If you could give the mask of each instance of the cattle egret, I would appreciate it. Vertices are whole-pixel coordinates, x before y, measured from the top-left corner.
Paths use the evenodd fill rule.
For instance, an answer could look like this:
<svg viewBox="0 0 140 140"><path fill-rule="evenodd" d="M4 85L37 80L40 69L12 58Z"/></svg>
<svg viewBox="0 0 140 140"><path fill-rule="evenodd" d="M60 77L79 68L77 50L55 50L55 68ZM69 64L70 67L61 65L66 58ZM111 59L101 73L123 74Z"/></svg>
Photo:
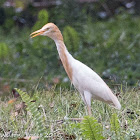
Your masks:
<svg viewBox="0 0 140 140"><path fill-rule="evenodd" d="M96 72L95 72L90 68L81 62L72 57L72 56L68 51L64 43L62 34L61 33L59 29L56 25L52 23L49 23L45 25L40 29L36 31L31 34L31 38L35 37L39 35L47 36L52 39L53 39L55 43L61 60L65 70L69 78L74 86L79 92L86 106L87 106L88 114L91 115L91 99L99 100L109 104L120 110L121 108L120 102L118 101L117 97L113 94L111 90L107 85Z"/></svg>

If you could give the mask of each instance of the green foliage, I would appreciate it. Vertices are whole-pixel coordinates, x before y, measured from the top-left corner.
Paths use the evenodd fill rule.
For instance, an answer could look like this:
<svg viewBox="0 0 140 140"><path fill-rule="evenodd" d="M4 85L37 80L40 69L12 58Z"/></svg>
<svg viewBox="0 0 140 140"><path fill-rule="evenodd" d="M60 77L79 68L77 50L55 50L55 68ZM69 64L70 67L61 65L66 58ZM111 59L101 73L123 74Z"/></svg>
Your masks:
<svg viewBox="0 0 140 140"><path fill-rule="evenodd" d="M49 17L48 12L44 9L42 10L38 13L38 20L37 21L32 29L34 31L39 29L43 26L48 23L48 19Z"/></svg>
<svg viewBox="0 0 140 140"><path fill-rule="evenodd" d="M129 85L134 85L135 82L139 79L140 75L138 72L140 68L139 62L140 60L139 54L140 52L140 38L138 30L139 26L138 22L140 21L140 18L134 17L133 18L128 13L124 13L104 22L100 21L93 23L93 21L92 20L88 20L87 24L85 27L83 39L82 50L80 54L79 55L79 59L81 60L89 66L99 73L102 73L105 77L109 78L109 76L115 77L111 79L118 81L117 82L127 81Z"/></svg>
<svg viewBox="0 0 140 140"><path fill-rule="evenodd" d="M111 130L115 132L115 133L117 136L120 131L120 127L119 120L117 116L117 114L113 113L115 114L112 114L110 121L111 126Z"/></svg>
<svg viewBox="0 0 140 140"><path fill-rule="evenodd" d="M2 6L5 1L6 0L1 0L0 3L0 8Z"/></svg>
<svg viewBox="0 0 140 140"><path fill-rule="evenodd" d="M85 116L83 121L81 122L80 126L82 133L82 135L86 138L84 139L91 140L101 140L105 138L102 136L103 130L102 126L97 121L94 117L86 116Z"/></svg>
<svg viewBox="0 0 140 140"><path fill-rule="evenodd" d="M7 29L12 29L14 25L15 24L13 19L9 18L8 17L5 21L4 28Z"/></svg>
<svg viewBox="0 0 140 140"><path fill-rule="evenodd" d="M3 9L0 10L0 14L1 20L0 18L0 23L3 22L2 26L6 34L7 31L8 33L13 29L15 25L15 21L13 19L14 15L15 17L15 12L14 8L10 7L10 8L7 9L9 10L5 9L4 9L3 13L1 10Z"/></svg>
<svg viewBox="0 0 140 140"><path fill-rule="evenodd" d="M7 45L3 42L1 43L0 44L0 60L4 60L8 58L10 53L10 50Z"/></svg>
<svg viewBox="0 0 140 140"><path fill-rule="evenodd" d="M24 9L29 3L29 1L27 0L21 1L23 0L14 0L16 8L20 8Z"/></svg>
<svg viewBox="0 0 140 140"><path fill-rule="evenodd" d="M38 19L34 26L33 25L32 31L35 31L41 29L39 28L43 28L41 27L48 23L48 12L45 10L41 10L38 14ZM43 37L37 37L33 39L34 43L33 41L33 45L36 49L37 48L43 47L42 48L46 45L43 45L47 42L46 41Z"/></svg>
<svg viewBox="0 0 140 140"><path fill-rule="evenodd" d="M85 23L85 18L86 20L87 15L83 13L82 9L78 1L76 0L62 0L60 1L64 4L59 4L58 6L53 9L53 7L50 13L51 16L50 17L51 21L54 21L54 23L59 23L56 25L60 24L60 19L63 27L65 26L63 25L68 25L77 27L77 28L81 27L81 25Z"/></svg>
<svg viewBox="0 0 140 140"><path fill-rule="evenodd" d="M70 52L74 52L78 51L79 45L79 38L78 34L76 30L70 26L66 26L64 29L63 33L64 39L64 41L67 47Z"/></svg>
<svg viewBox="0 0 140 140"><path fill-rule="evenodd" d="M32 102L32 100L28 94L24 92L19 89L16 89L16 90L20 95L23 101L23 103L24 101L27 107L26 110L30 112L32 116L34 121L35 121L36 125L36 133L40 135L38 136L42 138L40 139L44 139L47 134L47 131L44 125L44 121L46 120L43 120L43 118L41 114L38 110L38 108L35 102Z"/></svg>

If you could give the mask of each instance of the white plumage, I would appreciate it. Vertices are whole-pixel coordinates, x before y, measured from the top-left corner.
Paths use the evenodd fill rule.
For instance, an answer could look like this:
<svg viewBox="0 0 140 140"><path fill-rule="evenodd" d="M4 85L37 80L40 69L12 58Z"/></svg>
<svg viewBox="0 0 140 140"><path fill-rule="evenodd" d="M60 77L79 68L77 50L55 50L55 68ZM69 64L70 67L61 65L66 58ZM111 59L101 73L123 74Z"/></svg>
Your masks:
<svg viewBox="0 0 140 140"><path fill-rule="evenodd" d="M48 23L39 30L32 33L31 36L34 37L40 35L48 36L54 40L57 47L58 52L61 60L66 71L71 81L75 87L79 92L84 102L87 107L89 115L91 115L91 99L99 100L112 105L116 108L121 110L121 106L117 98L112 92L111 90L107 85L101 78L101 77L90 68L84 64L77 60L73 58L71 54L68 51L63 41L63 39L62 35L60 31L56 25L52 23Z"/></svg>

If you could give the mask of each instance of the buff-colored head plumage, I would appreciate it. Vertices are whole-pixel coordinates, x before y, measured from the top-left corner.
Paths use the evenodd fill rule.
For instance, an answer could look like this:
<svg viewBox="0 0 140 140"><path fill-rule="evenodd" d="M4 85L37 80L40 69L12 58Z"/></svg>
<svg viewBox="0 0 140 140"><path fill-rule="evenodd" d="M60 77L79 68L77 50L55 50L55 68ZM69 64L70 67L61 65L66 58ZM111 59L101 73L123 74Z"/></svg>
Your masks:
<svg viewBox="0 0 140 140"><path fill-rule="evenodd" d="M54 40L54 41L58 40L62 40L63 42L63 38L61 33L58 27L53 23L49 23L45 25L40 29L36 31L31 34L31 38L33 38L40 35L47 36Z"/></svg>

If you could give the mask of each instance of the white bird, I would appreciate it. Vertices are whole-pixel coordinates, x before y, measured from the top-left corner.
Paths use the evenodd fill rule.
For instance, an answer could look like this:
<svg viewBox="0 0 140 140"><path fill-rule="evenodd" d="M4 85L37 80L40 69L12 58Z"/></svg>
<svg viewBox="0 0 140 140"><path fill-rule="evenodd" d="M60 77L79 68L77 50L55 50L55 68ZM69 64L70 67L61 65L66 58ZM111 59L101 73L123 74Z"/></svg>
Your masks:
<svg viewBox="0 0 140 140"><path fill-rule="evenodd" d="M72 56L68 51L64 43L62 34L61 33L59 29L56 25L52 23L49 23L45 25L40 29L32 33L31 36L32 38L37 36L40 35L47 36L52 39L53 39L56 45L59 55L60 58L67 74L69 78L74 86L79 92L82 98L82 99L87 107L88 113L89 115L93 114L91 112L91 99L99 100L114 106L116 108L120 110L121 108L120 102L118 101L117 97L113 94L111 90L98 74L96 73L90 68L81 62L72 57Z"/></svg>

